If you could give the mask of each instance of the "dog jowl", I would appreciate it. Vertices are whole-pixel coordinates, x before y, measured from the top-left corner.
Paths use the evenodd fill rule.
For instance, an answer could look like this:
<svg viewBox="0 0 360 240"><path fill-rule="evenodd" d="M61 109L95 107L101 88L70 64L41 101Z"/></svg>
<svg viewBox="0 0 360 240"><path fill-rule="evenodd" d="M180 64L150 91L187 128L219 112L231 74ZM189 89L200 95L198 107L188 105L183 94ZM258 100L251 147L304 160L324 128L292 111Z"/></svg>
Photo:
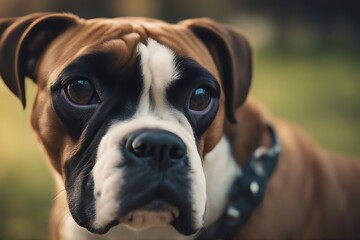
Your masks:
<svg viewBox="0 0 360 240"><path fill-rule="evenodd" d="M55 204L56 213L70 212L76 224L95 234L103 234L118 226L126 226L136 231L161 226L173 228L181 235L193 235L203 227L209 211L221 208L226 196L219 196L218 203L209 205L208 191L215 192L206 186L206 172L203 168L204 156L213 149L222 137L224 121L235 121L233 110L244 103L250 83L250 55L247 43L242 36L207 20L193 20L174 25L138 18L100 19L84 20L70 14L34 14L21 18L3 19L0 23L1 42L0 49L0 71L3 81L25 106L24 78L29 77L37 84L38 90L32 112L31 123L56 175L58 189L65 188L67 197ZM62 229L61 216L52 216L54 229ZM234 55L229 47L235 44L241 54ZM229 41L220 36L221 31L227 34ZM203 41L206 35L211 41ZM58 237L59 233L55 231L53 235Z"/></svg>

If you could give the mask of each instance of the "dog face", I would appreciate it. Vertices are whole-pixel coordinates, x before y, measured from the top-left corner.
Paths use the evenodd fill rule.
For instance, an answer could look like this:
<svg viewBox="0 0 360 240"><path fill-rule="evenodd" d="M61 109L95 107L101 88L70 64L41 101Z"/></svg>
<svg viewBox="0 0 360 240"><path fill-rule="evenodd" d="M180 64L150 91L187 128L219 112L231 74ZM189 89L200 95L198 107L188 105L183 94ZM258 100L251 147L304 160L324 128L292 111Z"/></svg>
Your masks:
<svg viewBox="0 0 360 240"><path fill-rule="evenodd" d="M180 234L189 235L195 233L202 227L206 215L207 191L211 186L206 186L206 175L202 167L205 155L213 149L223 135L223 125L227 118L234 122L233 111L243 103L249 89L251 76L251 64L248 44L241 35L209 20L190 20L173 25L154 20L134 18L83 20L68 14L35 14L23 18L7 19L0 22L1 43L0 48L0 72L5 83L25 106L24 76L32 77L38 86L38 91L33 108L31 122L40 142L53 167L62 178L65 186L70 212L77 223L94 233L105 233L113 226L123 224L136 229L143 229L160 225L172 225Z"/></svg>

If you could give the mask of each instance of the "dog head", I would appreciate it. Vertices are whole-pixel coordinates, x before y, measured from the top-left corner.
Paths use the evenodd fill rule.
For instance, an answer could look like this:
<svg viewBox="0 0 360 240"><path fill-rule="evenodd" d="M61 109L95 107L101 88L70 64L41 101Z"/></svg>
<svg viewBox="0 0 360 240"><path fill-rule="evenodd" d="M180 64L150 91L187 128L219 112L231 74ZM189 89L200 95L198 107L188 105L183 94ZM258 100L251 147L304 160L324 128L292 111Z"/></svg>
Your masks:
<svg viewBox="0 0 360 240"><path fill-rule="evenodd" d="M174 25L151 19L135 18L101 19L84 20L70 14L34 14L24 17L0 20L0 71L3 81L25 106L24 77L30 77L37 84L38 89L31 117L32 126L51 164L63 180L66 191L69 209L75 221L93 233L106 233L113 225L122 224L138 229L161 225L171 225L184 235L193 234L202 227L206 211L207 189L202 163L205 155L213 149L223 135L223 125L225 121L235 122L234 110L242 105L247 95L251 80L251 55L248 43L240 34L208 19L187 20Z"/></svg>

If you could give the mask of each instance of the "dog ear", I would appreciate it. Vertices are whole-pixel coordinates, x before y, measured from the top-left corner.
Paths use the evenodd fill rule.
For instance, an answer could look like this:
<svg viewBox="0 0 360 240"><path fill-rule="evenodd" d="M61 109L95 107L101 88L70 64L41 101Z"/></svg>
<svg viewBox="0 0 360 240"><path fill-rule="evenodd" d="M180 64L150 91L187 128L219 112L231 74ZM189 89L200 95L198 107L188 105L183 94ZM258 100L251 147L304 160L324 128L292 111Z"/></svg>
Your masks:
<svg viewBox="0 0 360 240"><path fill-rule="evenodd" d="M252 72L252 62L251 49L249 44L245 37L239 33L221 24L215 22L209 19L193 19L182 22L187 25L206 46L214 59L220 74L225 94L226 113L229 121L236 123L236 120L234 116L234 111L243 104L247 96L251 84Z"/></svg>
<svg viewBox="0 0 360 240"><path fill-rule="evenodd" d="M24 108L26 104L24 82L25 76L33 78L37 63L41 55L50 42L63 31L78 20L76 16L69 14L36 13L24 17L4 19L0 19L0 75L7 86L21 101Z"/></svg>

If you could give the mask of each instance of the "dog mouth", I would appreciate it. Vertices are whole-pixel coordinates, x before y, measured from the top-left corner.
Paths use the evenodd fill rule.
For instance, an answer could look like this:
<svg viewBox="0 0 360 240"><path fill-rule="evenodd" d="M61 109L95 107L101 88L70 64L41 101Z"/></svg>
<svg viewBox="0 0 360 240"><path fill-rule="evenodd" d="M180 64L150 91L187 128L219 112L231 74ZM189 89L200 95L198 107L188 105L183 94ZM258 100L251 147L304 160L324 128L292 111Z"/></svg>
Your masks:
<svg viewBox="0 0 360 240"><path fill-rule="evenodd" d="M117 219L112 221L104 227L96 229L94 228L89 229L89 231L99 234L104 234L114 227L118 225L125 226L133 230L137 231L141 231L146 230L153 227L170 226L177 230L180 234L189 235L195 234L199 230L192 227L192 221L184 210L184 209L179 208L174 205L170 204L164 200L153 200L146 204L136 208L130 210L121 215Z"/></svg>
<svg viewBox="0 0 360 240"><path fill-rule="evenodd" d="M159 226L170 225L174 224L175 220L179 218L180 212L178 208L161 200L155 200L141 207L136 209L129 212L123 217L119 218L119 224L124 225L136 230L145 230L152 227Z"/></svg>

